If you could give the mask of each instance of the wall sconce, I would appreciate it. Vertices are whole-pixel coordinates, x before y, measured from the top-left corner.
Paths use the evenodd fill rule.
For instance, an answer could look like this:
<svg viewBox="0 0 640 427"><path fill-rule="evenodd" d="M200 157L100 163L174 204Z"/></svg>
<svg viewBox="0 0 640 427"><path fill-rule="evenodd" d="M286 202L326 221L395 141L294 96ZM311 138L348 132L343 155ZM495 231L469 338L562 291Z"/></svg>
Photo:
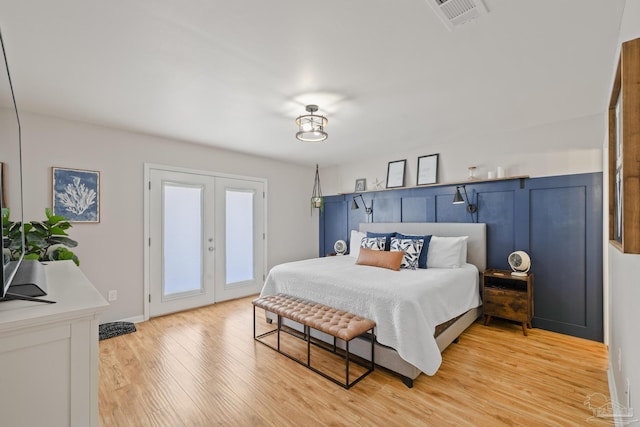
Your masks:
<svg viewBox="0 0 640 427"><path fill-rule="evenodd" d="M373 210L373 200L371 200L371 206L367 208L366 202L361 194L358 195L354 196L353 195L353 199L351 209L359 209L359 206L356 200L359 197L362 201L362 203L364 207L369 221L369 216L372 214Z"/></svg>
<svg viewBox="0 0 640 427"><path fill-rule="evenodd" d="M466 203L466 208L467 212L471 215L473 222L474 218L472 214L477 213L477 205L470 203L468 195L466 191L466 185L456 186L456 192L453 200L453 204L461 204ZM460 191L461 187L464 193L464 198ZM477 223L477 217L475 221Z"/></svg>

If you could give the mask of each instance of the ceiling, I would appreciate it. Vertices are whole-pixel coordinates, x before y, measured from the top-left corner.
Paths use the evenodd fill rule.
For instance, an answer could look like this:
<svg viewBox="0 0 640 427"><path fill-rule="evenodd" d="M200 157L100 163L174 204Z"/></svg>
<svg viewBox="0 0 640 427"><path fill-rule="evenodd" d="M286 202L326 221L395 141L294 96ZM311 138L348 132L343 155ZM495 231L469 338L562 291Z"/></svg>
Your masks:
<svg viewBox="0 0 640 427"><path fill-rule="evenodd" d="M19 109L38 113L260 155L301 164L329 166L351 161L358 157L426 147L433 141L471 141L474 135L500 133L598 114L606 110L624 0L484 0L489 13L450 32L424 0L225 0L109 0L0 0L0 19ZM328 117L328 138L323 144L301 143L295 139L295 118L312 102Z"/></svg>

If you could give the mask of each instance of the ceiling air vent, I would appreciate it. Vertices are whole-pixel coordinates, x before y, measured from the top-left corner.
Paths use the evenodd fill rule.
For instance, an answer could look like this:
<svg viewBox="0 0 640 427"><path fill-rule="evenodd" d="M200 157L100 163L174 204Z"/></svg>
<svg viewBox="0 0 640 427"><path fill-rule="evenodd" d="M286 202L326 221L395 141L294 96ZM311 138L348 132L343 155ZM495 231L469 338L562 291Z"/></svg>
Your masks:
<svg viewBox="0 0 640 427"><path fill-rule="evenodd" d="M482 1L483 0L426 0L429 5L433 8L436 14L450 31L459 26L482 15L487 13L487 10Z"/></svg>

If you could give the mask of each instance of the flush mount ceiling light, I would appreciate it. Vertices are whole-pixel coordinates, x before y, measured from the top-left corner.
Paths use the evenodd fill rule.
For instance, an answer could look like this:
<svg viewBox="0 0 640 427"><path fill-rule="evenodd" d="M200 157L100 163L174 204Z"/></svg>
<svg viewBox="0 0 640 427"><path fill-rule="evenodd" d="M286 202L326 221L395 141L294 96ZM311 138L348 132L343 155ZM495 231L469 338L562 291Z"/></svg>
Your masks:
<svg viewBox="0 0 640 427"><path fill-rule="evenodd" d="M324 130L324 126L328 125L328 121L324 116L312 114L318 110L318 106L313 104L306 106L306 110L309 114L302 115L296 118L296 122L300 130L296 134L297 139L304 142L321 142L327 139L328 135Z"/></svg>

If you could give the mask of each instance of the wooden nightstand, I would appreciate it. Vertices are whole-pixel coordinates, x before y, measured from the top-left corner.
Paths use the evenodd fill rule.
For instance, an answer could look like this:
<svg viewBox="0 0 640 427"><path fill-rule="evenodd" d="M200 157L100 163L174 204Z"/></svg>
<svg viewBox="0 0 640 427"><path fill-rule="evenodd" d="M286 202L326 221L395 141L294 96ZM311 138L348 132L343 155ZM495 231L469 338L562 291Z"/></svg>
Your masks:
<svg viewBox="0 0 640 427"><path fill-rule="evenodd" d="M533 295L533 274L530 273L526 276L518 276L512 275L510 271L490 269L483 272L482 289L483 306L485 317L485 326L489 323L492 316L498 317L519 322L522 324L523 335L527 336L527 328L532 328L531 321L533 317L534 310Z"/></svg>

